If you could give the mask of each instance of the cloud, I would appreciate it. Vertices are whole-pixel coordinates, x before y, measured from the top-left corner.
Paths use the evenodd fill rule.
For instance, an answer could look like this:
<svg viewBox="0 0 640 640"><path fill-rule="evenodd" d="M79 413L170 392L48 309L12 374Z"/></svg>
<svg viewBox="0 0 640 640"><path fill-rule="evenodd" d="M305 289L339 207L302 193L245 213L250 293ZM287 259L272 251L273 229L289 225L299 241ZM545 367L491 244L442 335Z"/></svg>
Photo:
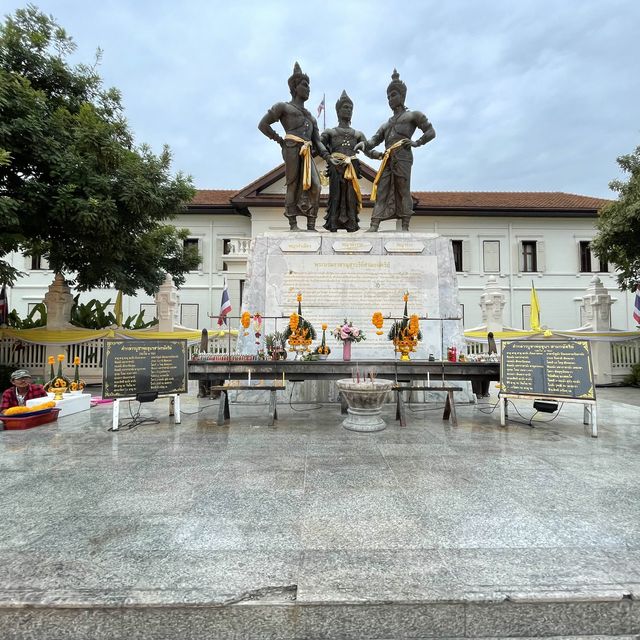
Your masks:
<svg viewBox="0 0 640 640"><path fill-rule="evenodd" d="M478 1L474 0L418 1L405 6L380 0L348 2L329 0L313 5L282 1L224 4L193 0L185 2L107 0L98 4L77 0L43 0L38 6L55 16L79 44L77 59L90 62L98 45L105 51L100 71L107 84L121 88L127 117L137 139L159 151L164 143L171 145L176 169L193 175L197 187L240 188L281 161L278 147L257 132L257 122L274 102L289 99L287 80L296 59L310 76L312 92L308 105L312 113L326 93L328 127L335 123L334 103L344 88L355 102L354 125L369 136L390 116L385 91L395 66L408 86L407 106L427 113L437 132L436 141L416 150L412 185L415 190L559 190L609 197L608 182L619 174L614 158L640 144L637 110L640 98L636 25L640 22L640 4L635 0L565 0Z"/></svg>

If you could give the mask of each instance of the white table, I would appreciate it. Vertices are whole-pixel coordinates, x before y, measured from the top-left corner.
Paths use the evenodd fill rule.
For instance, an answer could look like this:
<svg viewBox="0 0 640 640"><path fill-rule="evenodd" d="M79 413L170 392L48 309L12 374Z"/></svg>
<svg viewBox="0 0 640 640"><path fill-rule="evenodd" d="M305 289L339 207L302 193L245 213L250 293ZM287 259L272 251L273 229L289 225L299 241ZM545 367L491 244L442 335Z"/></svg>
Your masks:
<svg viewBox="0 0 640 640"><path fill-rule="evenodd" d="M75 394L67 393L63 395L63 399L56 402L56 407L62 409L58 415L59 418L90 409L91 395L87 393ZM44 398L35 398L26 401L26 406L29 407L41 404L46 401Z"/></svg>

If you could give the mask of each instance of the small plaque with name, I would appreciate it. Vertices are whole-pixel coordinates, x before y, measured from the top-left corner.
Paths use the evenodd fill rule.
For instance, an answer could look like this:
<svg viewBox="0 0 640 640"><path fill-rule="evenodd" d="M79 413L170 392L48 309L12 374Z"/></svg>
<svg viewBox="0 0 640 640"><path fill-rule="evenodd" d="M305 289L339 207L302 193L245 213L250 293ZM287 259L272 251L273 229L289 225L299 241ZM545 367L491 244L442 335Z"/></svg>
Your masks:
<svg viewBox="0 0 640 640"><path fill-rule="evenodd" d="M314 253L319 250L321 242L320 238L306 240L302 239L283 240L280 244L280 248L283 253Z"/></svg>
<svg viewBox="0 0 640 640"><path fill-rule="evenodd" d="M332 246L334 251L337 253L369 253L372 249L372 243L365 240L339 240L334 242Z"/></svg>
<svg viewBox="0 0 640 640"><path fill-rule="evenodd" d="M413 253L418 254L424 251L425 246L422 242L409 240L393 240L385 243L385 250L389 253L402 253L400 254Z"/></svg>

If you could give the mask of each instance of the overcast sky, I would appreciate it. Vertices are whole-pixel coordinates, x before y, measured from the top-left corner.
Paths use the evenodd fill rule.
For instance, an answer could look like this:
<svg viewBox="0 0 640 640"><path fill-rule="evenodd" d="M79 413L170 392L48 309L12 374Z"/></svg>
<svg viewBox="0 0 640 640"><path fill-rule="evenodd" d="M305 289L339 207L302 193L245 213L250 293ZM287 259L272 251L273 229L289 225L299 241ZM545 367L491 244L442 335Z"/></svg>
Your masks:
<svg viewBox="0 0 640 640"><path fill-rule="evenodd" d="M311 79L311 96L307 106L315 114L324 93L327 101L327 126L335 126L335 102L344 88L354 101L353 125L370 137L391 114L386 101L386 87L395 66L408 87L406 106L425 112L436 130L436 140L415 150L412 189L431 191L562 191L613 198L608 181L621 176L615 158L640 146L640 0L416 0L400 3L387 0L296 2L189 0L42 0L34 4L55 17L78 44L77 61L91 62L97 46L104 50L100 71L106 85L121 89L127 118L138 143L146 142L158 153L165 142L172 150L175 169L191 175L197 188L240 188L282 162L278 146L257 131L257 122L273 103L291 98L286 83L296 59ZM3 16L23 5L12 0L0 0Z"/></svg>

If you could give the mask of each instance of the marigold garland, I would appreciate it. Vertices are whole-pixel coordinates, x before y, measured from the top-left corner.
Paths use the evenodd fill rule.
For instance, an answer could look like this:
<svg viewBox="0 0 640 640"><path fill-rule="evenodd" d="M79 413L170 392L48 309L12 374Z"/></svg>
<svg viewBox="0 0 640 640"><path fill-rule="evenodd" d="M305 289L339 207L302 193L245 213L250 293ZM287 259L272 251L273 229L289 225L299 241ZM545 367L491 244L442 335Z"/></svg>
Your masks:
<svg viewBox="0 0 640 640"><path fill-rule="evenodd" d="M384 322L384 318L381 312L375 311L372 317L372 324L377 328L376 335L382 335L383 332L381 330Z"/></svg>
<svg viewBox="0 0 640 640"><path fill-rule="evenodd" d="M417 336L420 330L419 325L419 320L417 315L413 314L409 319L408 332L411 336Z"/></svg>
<svg viewBox="0 0 640 640"><path fill-rule="evenodd" d="M248 311L244 311L241 316L241 323L243 327L243 328L247 329L249 327L251 320L251 315Z"/></svg>
<svg viewBox="0 0 640 640"><path fill-rule="evenodd" d="M290 317L289 326L292 332L294 332L297 330L299 323L299 315L295 312L293 312Z"/></svg>

